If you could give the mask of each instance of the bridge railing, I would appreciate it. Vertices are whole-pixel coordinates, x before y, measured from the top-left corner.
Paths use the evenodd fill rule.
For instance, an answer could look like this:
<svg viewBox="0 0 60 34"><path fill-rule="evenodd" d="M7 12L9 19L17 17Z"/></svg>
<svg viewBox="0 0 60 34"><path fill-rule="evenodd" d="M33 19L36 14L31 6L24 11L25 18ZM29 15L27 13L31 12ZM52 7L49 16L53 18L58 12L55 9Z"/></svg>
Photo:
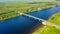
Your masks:
<svg viewBox="0 0 60 34"><path fill-rule="evenodd" d="M42 23L42 24L48 26L53 26L57 28L58 29L60 29L60 25L58 24L52 23L40 18L38 18L34 16L28 15L29 14L19 13L27 17L36 19L43 22Z"/></svg>

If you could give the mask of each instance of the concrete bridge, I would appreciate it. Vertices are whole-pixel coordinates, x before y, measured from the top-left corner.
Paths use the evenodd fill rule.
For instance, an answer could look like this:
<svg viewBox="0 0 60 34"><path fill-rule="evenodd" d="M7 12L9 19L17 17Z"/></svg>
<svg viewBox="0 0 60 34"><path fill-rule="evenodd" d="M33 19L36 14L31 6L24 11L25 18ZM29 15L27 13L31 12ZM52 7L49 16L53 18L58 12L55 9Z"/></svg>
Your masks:
<svg viewBox="0 0 60 34"><path fill-rule="evenodd" d="M40 18L38 18L34 16L29 15L27 14L21 13L19 14L27 17L32 18L33 18L37 20L42 21L43 26L44 25L51 26L57 27L55 28L60 29L60 25L58 24L52 23Z"/></svg>

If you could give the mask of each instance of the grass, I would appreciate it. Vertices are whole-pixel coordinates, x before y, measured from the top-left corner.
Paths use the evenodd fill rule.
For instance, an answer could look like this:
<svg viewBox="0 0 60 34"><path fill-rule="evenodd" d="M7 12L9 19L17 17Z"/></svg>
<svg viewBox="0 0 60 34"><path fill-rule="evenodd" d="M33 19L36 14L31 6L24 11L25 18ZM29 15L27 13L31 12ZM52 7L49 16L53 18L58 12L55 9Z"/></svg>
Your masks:
<svg viewBox="0 0 60 34"><path fill-rule="evenodd" d="M49 21L57 24L60 24L60 12L57 13L53 15L51 16L53 17L50 17Z"/></svg>

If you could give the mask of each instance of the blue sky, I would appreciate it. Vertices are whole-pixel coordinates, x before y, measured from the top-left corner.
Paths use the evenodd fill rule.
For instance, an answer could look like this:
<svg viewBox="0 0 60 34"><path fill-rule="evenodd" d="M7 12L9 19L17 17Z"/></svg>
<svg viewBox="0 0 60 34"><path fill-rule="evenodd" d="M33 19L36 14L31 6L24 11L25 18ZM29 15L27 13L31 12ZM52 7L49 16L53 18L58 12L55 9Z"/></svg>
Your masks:
<svg viewBox="0 0 60 34"><path fill-rule="evenodd" d="M0 1L1 2L12 1L16 1L27 2L51 2L52 1L52 2L56 0L1 0Z"/></svg>

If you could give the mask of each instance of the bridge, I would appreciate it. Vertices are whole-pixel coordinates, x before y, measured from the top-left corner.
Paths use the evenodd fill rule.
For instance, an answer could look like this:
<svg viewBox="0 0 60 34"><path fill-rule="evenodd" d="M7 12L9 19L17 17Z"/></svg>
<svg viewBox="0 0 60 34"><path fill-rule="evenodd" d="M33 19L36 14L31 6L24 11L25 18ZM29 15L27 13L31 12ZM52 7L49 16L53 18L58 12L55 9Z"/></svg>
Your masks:
<svg viewBox="0 0 60 34"><path fill-rule="evenodd" d="M23 15L27 17L32 18L37 20L42 21L43 26L44 25L51 26L57 27L55 28L60 29L60 25L58 24L52 23L40 18L33 16L23 13L18 13L21 15Z"/></svg>

